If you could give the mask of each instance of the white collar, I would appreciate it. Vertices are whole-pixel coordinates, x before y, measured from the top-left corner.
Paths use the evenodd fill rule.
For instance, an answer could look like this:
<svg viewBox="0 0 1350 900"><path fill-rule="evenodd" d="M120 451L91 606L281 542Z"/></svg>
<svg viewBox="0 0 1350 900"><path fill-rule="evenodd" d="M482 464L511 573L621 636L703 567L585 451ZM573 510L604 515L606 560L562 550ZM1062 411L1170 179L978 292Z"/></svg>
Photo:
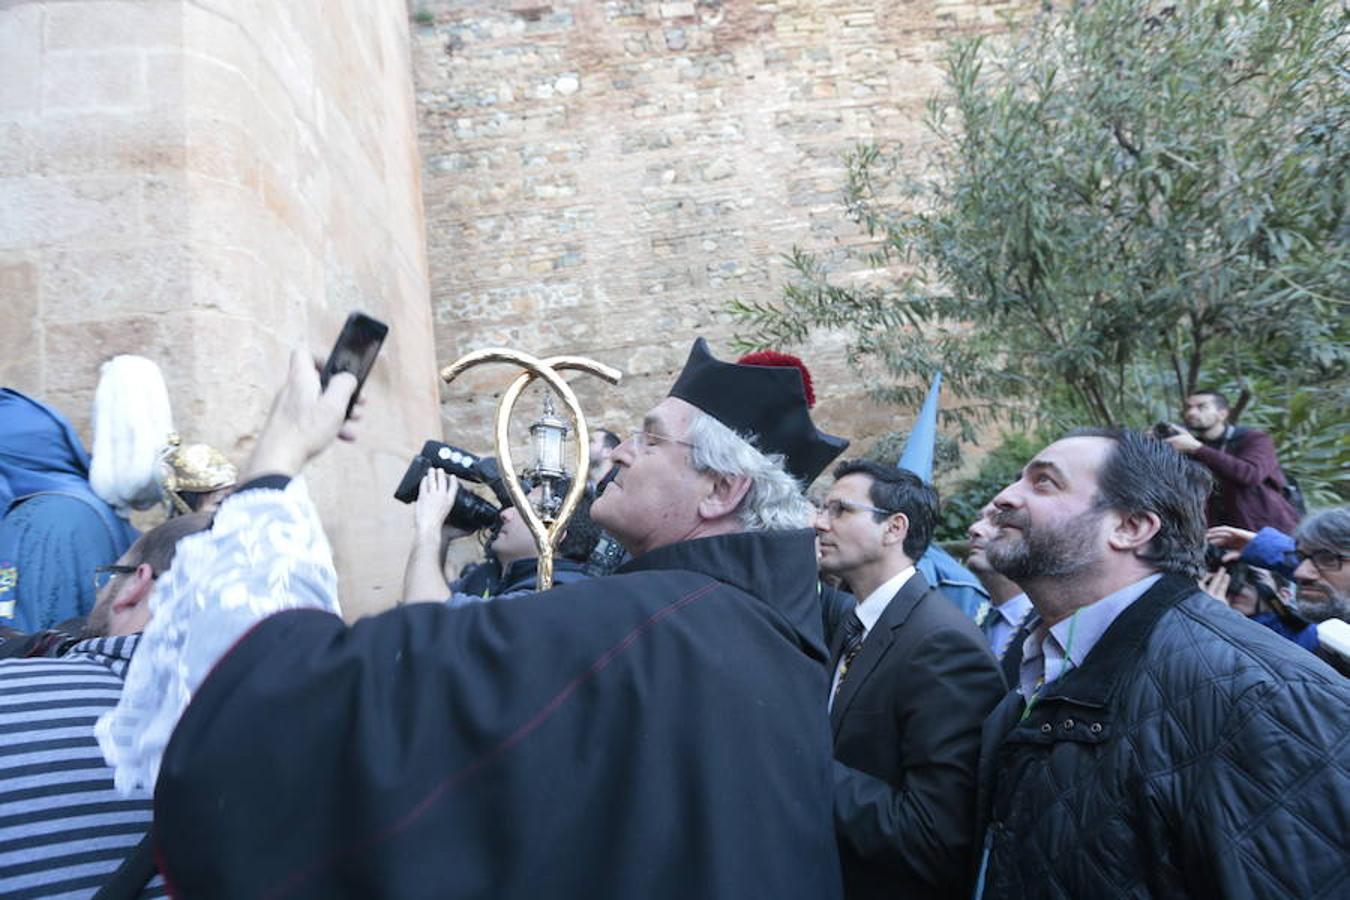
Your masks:
<svg viewBox="0 0 1350 900"><path fill-rule="evenodd" d="M866 598L858 604L855 611L864 627L865 633L869 633L880 618L891 601L900 590L915 573L914 565L910 565L897 573L877 588Z"/></svg>

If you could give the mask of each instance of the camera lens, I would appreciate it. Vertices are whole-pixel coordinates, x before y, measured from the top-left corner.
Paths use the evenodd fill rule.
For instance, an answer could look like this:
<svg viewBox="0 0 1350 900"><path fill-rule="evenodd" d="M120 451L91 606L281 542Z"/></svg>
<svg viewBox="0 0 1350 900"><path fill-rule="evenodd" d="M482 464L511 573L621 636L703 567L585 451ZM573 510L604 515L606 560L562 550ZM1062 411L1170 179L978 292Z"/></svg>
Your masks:
<svg viewBox="0 0 1350 900"><path fill-rule="evenodd" d="M461 488L456 495L455 501L446 519L449 524L464 531L476 531L490 526L497 522L500 513L498 508L488 501L466 489Z"/></svg>

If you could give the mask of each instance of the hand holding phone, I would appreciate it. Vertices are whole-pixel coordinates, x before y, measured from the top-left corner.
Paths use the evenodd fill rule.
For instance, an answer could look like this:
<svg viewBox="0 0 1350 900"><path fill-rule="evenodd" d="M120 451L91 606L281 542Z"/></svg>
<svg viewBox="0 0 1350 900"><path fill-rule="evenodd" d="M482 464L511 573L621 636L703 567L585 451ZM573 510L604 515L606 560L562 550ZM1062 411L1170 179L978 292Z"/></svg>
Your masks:
<svg viewBox="0 0 1350 900"><path fill-rule="evenodd" d="M388 331L387 325L363 313L354 311L348 317L327 360L320 373L321 388L326 388L331 377L339 372L348 372L356 378L357 386L347 410L347 418L351 416L361 389L374 364Z"/></svg>
<svg viewBox="0 0 1350 900"><path fill-rule="evenodd" d="M335 439L351 440L355 438L346 419L351 393L355 388L355 375L350 383L335 375L336 381L327 391L320 388L314 357L298 347L291 354L287 377L274 398L271 410L242 473L241 481L245 482L262 475L275 474L295 477L309 460L320 453Z"/></svg>

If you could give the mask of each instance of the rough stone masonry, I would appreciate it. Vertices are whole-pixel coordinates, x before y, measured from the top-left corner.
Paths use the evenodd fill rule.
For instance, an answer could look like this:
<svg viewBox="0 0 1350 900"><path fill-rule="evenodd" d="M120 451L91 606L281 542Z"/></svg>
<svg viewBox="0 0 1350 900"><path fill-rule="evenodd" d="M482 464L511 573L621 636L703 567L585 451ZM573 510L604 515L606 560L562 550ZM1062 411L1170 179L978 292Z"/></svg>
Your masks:
<svg viewBox="0 0 1350 900"><path fill-rule="evenodd" d="M843 153L860 142L921 144L923 104L941 85L940 57L946 40L960 31L995 28L1009 4L838 0L654 2L433 2L414 3L413 51L437 354L442 363L480 346L507 345L543 354L577 351L618 367L627 374L620 390L577 378L579 395L596 420L622 431L668 386L696 332L710 336L720 353L730 353L729 299L772 300L788 275L782 256L796 244L840 263L843 248L864 241L842 210ZM821 386L817 418L864 449L877 434L908 423L910 414L872 405L844 363L842 339L826 334L804 349ZM495 401L509 379L506 372L442 391L450 438L487 448Z"/></svg>

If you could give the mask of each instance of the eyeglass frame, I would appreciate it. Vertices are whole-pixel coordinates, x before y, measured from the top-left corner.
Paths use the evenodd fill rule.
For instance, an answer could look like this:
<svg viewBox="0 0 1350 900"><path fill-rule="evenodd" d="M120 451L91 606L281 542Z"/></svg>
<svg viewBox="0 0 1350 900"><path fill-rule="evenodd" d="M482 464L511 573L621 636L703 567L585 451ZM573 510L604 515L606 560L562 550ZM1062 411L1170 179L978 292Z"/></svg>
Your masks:
<svg viewBox="0 0 1350 900"><path fill-rule="evenodd" d="M902 511L896 510L887 510L838 498L824 500L818 507L818 512L823 514L832 522L837 521L844 512L870 512L888 517ZM838 511L832 511L830 507L834 507Z"/></svg>
<svg viewBox="0 0 1350 900"><path fill-rule="evenodd" d="M135 573L139 567L116 564L95 567L92 574L93 583L96 593L102 590L117 576Z"/></svg>
<svg viewBox="0 0 1350 900"><path fill-rule="evenodd" d="M633 429L627 435L627 439L632 442L639 449L652 449L664 442L680 445L693 449L696 444L668 436L658 434L641 429Z"/></svg>
<svg viewBox="0 0 1350 900"><path fill-rule="evenodd" d="M1320 549L1309 552L1296 549L1294 555L1297 561L1296 565L1301 565L1304 560L1311 561L1314 567L1323 573L1338 572L1343 568L1345 562L1350 556L1325 549ZM1328 560L1334 560L1334 566L1330 563L1324 564L1318 561L1318 557Z"/></svg>

